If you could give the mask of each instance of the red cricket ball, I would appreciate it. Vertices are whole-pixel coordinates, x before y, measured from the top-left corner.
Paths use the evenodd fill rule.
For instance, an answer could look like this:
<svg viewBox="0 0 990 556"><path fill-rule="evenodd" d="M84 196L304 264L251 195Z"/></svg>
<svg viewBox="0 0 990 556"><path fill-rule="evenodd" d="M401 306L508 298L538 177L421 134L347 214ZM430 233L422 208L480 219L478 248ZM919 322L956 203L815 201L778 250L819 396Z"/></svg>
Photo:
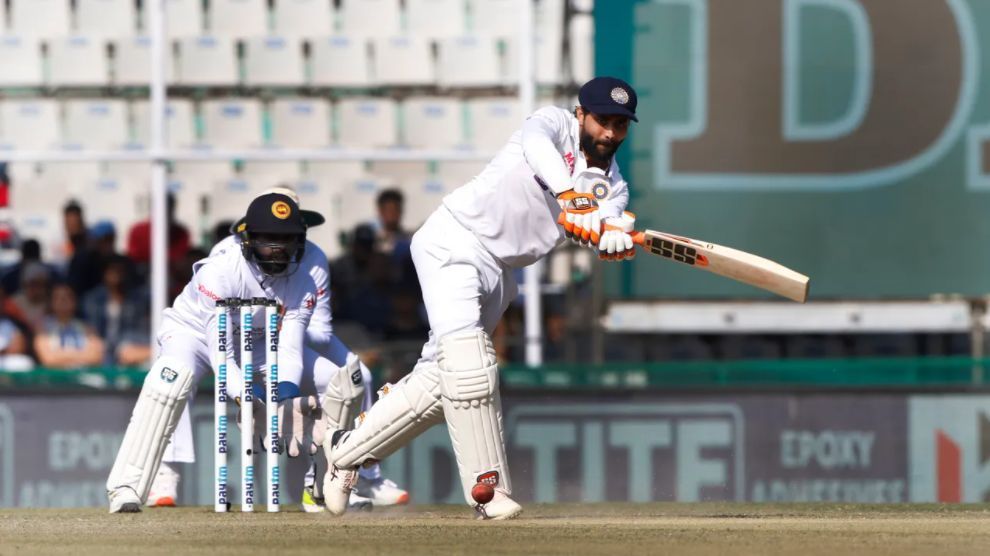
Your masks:
<svg viewBox="0 0 990 556"><path fill-rule="evenodd" d="M493 499L495 492L493 487L484 483L478 483L472 487L471 493L472 497L478 504L487 504Z"/></svg>

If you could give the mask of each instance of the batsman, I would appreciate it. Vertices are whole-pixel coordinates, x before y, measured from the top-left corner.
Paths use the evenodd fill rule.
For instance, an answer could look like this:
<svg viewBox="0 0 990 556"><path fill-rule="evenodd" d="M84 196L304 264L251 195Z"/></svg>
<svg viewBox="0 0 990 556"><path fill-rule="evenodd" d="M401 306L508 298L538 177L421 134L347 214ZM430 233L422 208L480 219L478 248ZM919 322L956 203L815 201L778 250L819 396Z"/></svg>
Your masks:
<svg viewBox="0 0 990 556"><path fill-rule="evenodd" d="M578 105L571 111L556 107L544 107L529 116L494 159L474 179L449 194L413 238L411 249L431 327L430 336L413 371L384 393L352 431L339 430L325 439L324 448L330 467L323 484L327 510L336 515L344 513L360 467L386 457L432 426L446 420L466 501L472 507L471 489L479 482L495 487L494 499L478 512L481 519L507 519L518 515L523 508L511 498L512 487L504 440L497 362L490 335L518 290L512 272L540 260L566 238L597 250L602 260L619 261L635 255L631 236L636 217L625 211L630 193L613 157L636 117L637 96L628 83L612 77L598 77L581 86Z"/></svg>

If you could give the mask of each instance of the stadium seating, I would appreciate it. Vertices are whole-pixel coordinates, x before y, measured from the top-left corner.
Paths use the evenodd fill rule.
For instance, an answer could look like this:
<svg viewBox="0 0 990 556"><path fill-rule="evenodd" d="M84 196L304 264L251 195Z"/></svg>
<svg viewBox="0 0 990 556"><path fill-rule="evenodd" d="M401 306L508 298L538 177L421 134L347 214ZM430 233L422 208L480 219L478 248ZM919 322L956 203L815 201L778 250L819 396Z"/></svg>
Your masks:
<svg viewBox="0 0 990 556"><path fill-rule="evenodd" d="M10 28L12 33L33 36L40 38L46 38L64 36L70 34L70 23L71 19L70 6L70 0L10 0Z"/></svg>
<svg viewBox="0 0 990 556"><path fill-rule="evenodd" d="M439 57L437 71L439 85L445 87L485 87L499 85L503 80L500 70L500 61L497 41L493 36L475 34L444 38L439 42Z"/></svg>
<svg viewBox="0 0 990 556"><path fill-rule="evenodd" d="M328 219L325 223L317 227L307 230L307 239L313 242L321 248L330 260L340 255L339 238L340 229L339 224L334 218L330 218L337 203L337 194L333 186L326 182L313 179L301 179L292 184L300 199L301 207L319 212Z"/></svg>
<svg viewBox="0 0 990 556"><path fill-rule="evenodd" d="M221 221L228 220L235 221L244 215L245 208L250 205L251 201L263 191L272 186L261 181L250 180L243 178L233 178L227 180L214 183L214 187L210 196L209 213L211 221L215 223Z"/></svg>
<svg viewBox="0 0 990 556"><path fill-rule="evenodd" d="M123 86L146 86L150 83L151 71L149 62L150 56L150 39L145 36L133 36L112 40L113 58L112 80L114 85ZM174 76L168 75L172 72L166 71L167 79Z"/></svg>
<svg viewBox="0 0 990 556"><path fill-rule="evenodd" d="M336 144L343 146L357 148L373 148L388 147L396 145L398 136L396 106L395 102L389 99L379 98L348 98L340 101L337 105L337 125Z"/></svg>
<svg viewBox="0 0 990 556"><path fill-rule="evenodd" d="M331 182L337 194L337 201L329 215L324 215L332 218L340 229L345 232L349 232L358 224L370 221L376 218L376 210L375 203L377 195L381 190L396 185L390 181L370 176L336 182Z"/></svg>
<svg viewBox="0 0 990 556"><path fill-rule="evenodd" d="M125 162L107 162L103 171L103 176L132 183L146 188L150 185L151 169L151 164L147 162L135 162L127 161Z"/></svg>
<svg viewBox="0 0 990 556"><path fill-rule="evenodd" d="M406 180L415 182L419 182L428 179L431 175L429 168L430 164L425 161L374 161L369 164L369 174L396 184Z"/></svg>
<svg viewBox="0 0 990 556"><path fill-rule="evenodd" d="M40 86L43 82L43 71L41 44L37 39L28 36L2 35L0 39L0 66L3 70L0 74L0 86L8 87L25 86Z"/></svg>
<svg viewBox="0 0 990 556"><path fill-rule="evenodd" d="M240 175L249 181L261 184L266 188L282 184L290 184L302 178L301 164L293 161L244 161Z"/></svg>
<svg viewBox="0 0 990 556"><path fill-rule="evenodd" d="M117 37L127 37L135 34L136 22L136 12L134 0L76 0L76 28L79 33L83 34L100 36L108 38Z"/></svg>
<svg viewBox="0 0 990 556"><path fill-rule="evenodd" d="M594 69L594 18L590 15L578 14L573 16L569 24L570 48L570 70L574 83L582 84L590 80L595 76Z"/></svg>
<svg viewBox="0 0 990 556"><path fill-rule="evenodd" d="M109 67L106 44L99 38L77 35L48 40L49 62L49 75L47 81L50 86L106 86L109 82Z"/></svg>
<svg viewBox="0 0 990 556"><path fill-rule="evenodd" d="M320 182L335 183L339 183L345 180L351 180L359 178L366 175L365 163L360 161L310 161L304 165L304 178Z"/></svg>
<svg viewBox="0 0 990 556"><path fill-rule="evenodd" d="M166 32L171 37L182 37L197 36L203 33L205 28L204 24L201 0L165 0L167 21ZM142 12L142 29L145 34L150 34L150 29L148 15L149 11L146 7Z"/></svg>
<svg viewBox="0 0 990 556"><path fill-rule="evenodd" d="M124 100L108 99L77 99L66 101L64 105L63 142L65 148L76 149L101 150L120 149L129 143L127 115L127 105Z"/></svg>
<svg viewBox="0 0 990 556"><path fill-rule="evenodd" d="M203 145L213 148L225 148L229 149L246 148L256 148L262 146L264 142L262 134L263 130L261 106L260 102L254 99L240 98L227 98L206 100L201 105L201 112L204 132Z"/></svg>
<svg viewBox="0 0 990 556"><path fill-rule="evenodd" d="M520 18L518 7L518 0L472 0L471 7L471 29L476 32L482 32L497 36L514 36L518 34Z"/></svg>
<svg viewBox="0 0 990 556"><path fill-rule="evenodd" d="M400 182L399 187L404 195L404 209L403 222L405 226L415 229L422 225L425 221L440 205L443 198L453 189L446 182L430 177L415 180L409 179Z"/></svg>
<svg viewBox="0 0 990 556"><path fill-rule="evenodd" d="M435 80L435 75L430 44L425 38L406 35L376 38L373 42L374 48L374 74L376 83L383 85L401 86L422 85L431 85Z"/></svg>
<svg viewBox="0 0 990 556"><path fill-rule="evenodd" d="M138 222L147 218L149 213L148 190L145 184L124 179L102 176L98 178L79 183L77 200L83 208L86 219L90 224L104 220L114 222L118 248L126 248L127 235L130 228Z"/></svg>
<svg viewBox="0 0 990 556"><path fill-rule="evenodd" d="M269 34L267 0L209 0L208 5L208 26L210 34L243 37L263 36Z"/></svg>
<svg viewBox="0 0 990 556"><path fill-rule="evenodd" d="M464 0L406 0L406 11L407 31L414 35L435 38L462 35L466 30L466 6Z"/></svg>
<svg viewBox="0 0 990 556"><path fill-rule="evenodd" d="M535 75L537 83L541 85L559 85L563 83L562 66L562 34L560 29L537 35L535 39L536 44L535 61ZM518 83L519 64L518 58L517 41L514 37L505 38L506 52L506 66L505 83L510 84Z"/></svg>
<svg viewBox="0 0 990 556"><path fill-rule="evenodd" d="M405 100L402 105L404 140L403 144L409 147L442 149L465 147L462 104L456 99L448 97L412 97Z"/></svg>
<svg viewBox="0 0 990 556"><path fill-rule="evenodd" d="M315 86L326 87L356 87L367 86L372 83L367 42L362 38L338 35L314 38L311 42L311 65L312 69L311 84Z"/></svg>
<svg viewBox="0 0 990 556"><path fill-rule="evenodd" d="M332 2L325 0L276 0L274 4L274 33L284 36L312 37L329 35L333 33L334 15L332 9Z"/></svg>
<svg viewBox="0 0 990 556"><path fill-rule="evenodd" d="M249 86L297 86L305 81L305 72L302 45L296 37L272 36L248 38L245 42L245 84Z"/></svg>
<svg viewBox="0 0 990 556"><path fill-rule="evenodd" d="M184 99L173 98L168 100L166 116L167 137L167 144L171 147L185 148L194 145L197 141L194 124L194 107L191 101ZM134 146L146 149L150 144L150 103L145 100L133 102L132 107L135 134L133 138Z"/></svg>
<svg viewBox="0 0 990 556"><path fill-rule="evenodd" d="M436 174L438 178L448 184L451 188L455 188L467 183L479 174L486 167L487 161L443 161L437 163L437 167Z"/></svg>
<svg viewBox="0 0 990 556"><path fill-rule="evenodd" d="M82 184L97 180L102 174L102 164L98 162L47 162L39 165L39 180L50 182L63 182L69 184L71 193L78 195L84 195Z"/></svg>
<svg viewBox="0 0 990 556"><path fill-rule="evenodd" d="M495 151L503 147L508 141L513 133L520 128L525 116L522 112L518 100L514 98L504 97L481 97L468 100L467 105L469 128L469 142L476 149L480 150Z"/></svg>
<svg viewBox="0 0 990 556"><path fill-rule="evenodd" d="M239 80L235 45L233 40L229 37L212 35L204 35L196 37L187 37L179 40L179 55L177 77L177 83L181 85L196 86L232 86L237 84Z"/></svg>
<svg viewBox="0 0 990 556"><path fill-rule="evenodd" d="M346 34L381 37L394 35L400 32L401 16L399 0L340 0L339 17L342 32Z"/></svg>
<svg viewBox="0 0 990 556"><path fill-rule="evenodd" d="M278 98L270 104L271 142L273 146L289 148L318 148L332 145L330 105L326 100L315 98Z"/></svg>
<svg viewBox="0 0 990 556"><path fill-rule="evenodd" d="M0 103L0 144L5 148L13 148L31 150L39 150L57 147L61 140L59 109L56 101L49 99L9 99Z"/></svg>

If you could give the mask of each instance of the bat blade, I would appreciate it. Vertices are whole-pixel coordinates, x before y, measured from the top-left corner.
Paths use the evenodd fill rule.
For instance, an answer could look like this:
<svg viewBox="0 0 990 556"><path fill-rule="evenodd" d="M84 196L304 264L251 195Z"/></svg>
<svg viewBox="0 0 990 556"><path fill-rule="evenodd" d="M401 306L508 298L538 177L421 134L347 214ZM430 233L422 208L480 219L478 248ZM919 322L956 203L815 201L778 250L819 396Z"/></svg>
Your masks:
<svg viewBox="0 0 990 556"><path fill-rule="evenodd" d="M632 233L633 241L652 254L683 264L711 272L782 296L801 303L806 302L809 286L809 278L795 271L768 259L736 249L694 239L652 230Z"/></svg>

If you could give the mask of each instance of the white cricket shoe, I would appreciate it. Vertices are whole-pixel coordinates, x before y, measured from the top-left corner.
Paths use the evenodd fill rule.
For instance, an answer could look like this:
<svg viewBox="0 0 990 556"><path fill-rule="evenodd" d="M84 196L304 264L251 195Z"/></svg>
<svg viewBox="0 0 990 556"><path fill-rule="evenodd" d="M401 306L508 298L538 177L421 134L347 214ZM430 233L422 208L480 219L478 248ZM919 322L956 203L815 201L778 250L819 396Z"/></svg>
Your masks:
<svg viewBox="0 0 990 556"><path fill-rule="evenodd" d="M326 509L334 516L342 515L346 512L350 497L358 479L358 467L340 468L335 465L333 455L336 446L347 434L343 431L338 431L324 440L324 453L329 467L323 479L323 492Z"/></svg>
<svg viewBox="0 0 990 556"><path fill-rule="evenodd" d="M383 477L375 479L368 479L362 476L359 479L356 486L356 493L361 496L370 499L375 506L383 507L397 505L404 505L408 504L410 500L410 496L408 492L398 487L396 483Z"/></svg>
<svg viewBox="0 0 990 556"><path fill-rule="evenodd" d="M373 510L374 506L374 502L369 498L361 496L355 491L352 491L349 497L348 504L348 509L352 511L364 511L369 512Z"/></svg>
<svg viewBox="0 0 990 556"><path fill-rule="evenodd" d="M151 486L146 504L148 507L176 507L178 485L181 477L178 471L167 462L162 462Z"/></svg>
<svg viewBox="0 0 990 556"><path fill-rule="evenodd" d="M109 508L109 513L137 513L141 512L141 504L140 499L136 492L130 487L120 487L108 492Z"/></svg>
<svg viewBox="0 0 990 556"><path fill-rule="evenodd" d="M521 514L523 509L519 504L510 498L505 492L500 489L495 489L495 495L492 501L482 506L476 506L477 519L482 520L505 520L514 518Z"/></svg>

